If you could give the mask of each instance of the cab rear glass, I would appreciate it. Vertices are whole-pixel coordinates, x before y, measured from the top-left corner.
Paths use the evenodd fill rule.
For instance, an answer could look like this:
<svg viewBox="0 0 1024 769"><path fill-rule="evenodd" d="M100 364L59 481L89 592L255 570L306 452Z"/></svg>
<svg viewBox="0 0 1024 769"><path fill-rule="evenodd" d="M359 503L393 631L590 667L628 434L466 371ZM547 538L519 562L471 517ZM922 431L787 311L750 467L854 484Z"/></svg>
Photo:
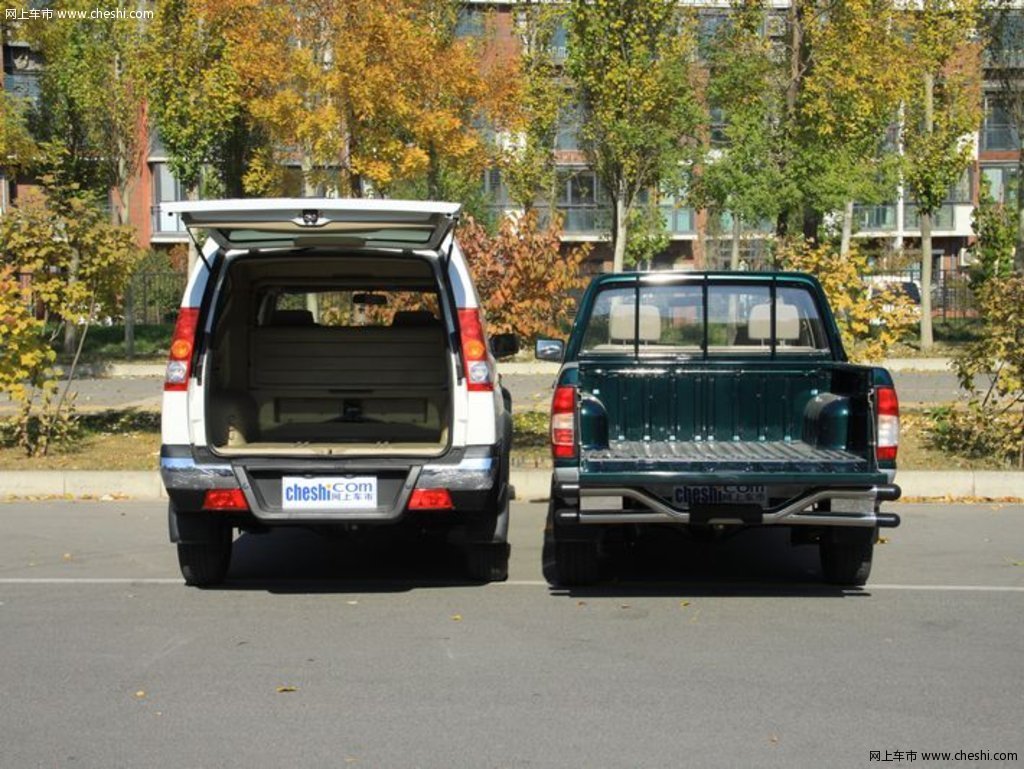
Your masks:
<svg viewBox="0 0 1024 769"><path fill-rule="evenodd" d="M594 299L580 348L581 356L773 357L808 355L820 358L830 356L830 346L822 314L811 291L804 286L769 283L689 282L675 284L609 286L600 290Z"/></svg>

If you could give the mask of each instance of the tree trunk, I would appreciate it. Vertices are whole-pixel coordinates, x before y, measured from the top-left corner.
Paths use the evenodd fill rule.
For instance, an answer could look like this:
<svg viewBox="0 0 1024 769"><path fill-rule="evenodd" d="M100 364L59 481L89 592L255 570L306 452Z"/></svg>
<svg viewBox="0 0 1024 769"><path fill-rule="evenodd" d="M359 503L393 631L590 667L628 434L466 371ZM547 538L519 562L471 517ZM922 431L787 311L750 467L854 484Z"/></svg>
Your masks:
<svg viewBox="0 0 1024 769"><path fill-rule="evenodd" d="M621 193L616 197L615 204L615 225L613 244L613 272L621 272L624 268L624 262L627 232L627 209L624 197Z"/></svg>
<svg viewBox="0 0 1024 769"><path fill-rule="evenodd" d="M932 212L923 210L918 200L920 218L921 238L921 299L920 344L922 350L930 350L933 345L933 335L931 311L932 257ZM924 77L925 98L924 113L924 131L930 135L934 129L933 100L934 79L931 73L926 73Z"/></svg>
<svg viewBox="0 0 1024 769"><path fill-rule="evenodd" d="M849 199L844 205L840 250L840 255L844 257L848 255L851 247L854 210L854 202Z"/></svg>
<svg viewBox="0 0 1024 769"><path fill-rule="evenodd" d="M72 316L64 318L64 329L63 352L68 355L72 355L76 352L77 328L77 318ZM68 268L68 284L69 288L74 286L78 281L78 277L80 266L80 254L77 248L73 248L71 252L71 259Z"/></svg>
<svg viewBox="0 0 1024 769"><path fill-rule="evenodd" d="M125 288L124 301L124 337L125 355L128 360L132 360L134 356L135 327L134 314L134 294L133 281L130 277Z"/></svg>
<svg viewBox="0 0 1024 769"><path fill-rule="evenodd" d="M317 185L312 180L313 165L312 158L309 152L304 151L301 158L300 165L302 176L302 197L316 197L318 193Z"/></svg>
<svg viewBox="0 0 1024 769"><path fill-rule="evenodd" d="M934 344L933 337L931 309L932 267L932 215L921 210L920 215L921 239L921 307L920 330L920 345L922 350L930 350Z"/></svg>
<svg viewBox="0 0 1024 769"><path fill-rule="evenodd" d="M1016 196L1018 225L1015 252L1014 266L1017 273L1024 274L1024 143L1019 153ZM1020 132L1024 135L1024 129Z"/></svg>
<svg viewBox="0 0 1024 769"><path fill-rule="evenodd" d="M740 260L740 246L742 230L742 221L739 215L734 212L732 214L732 232L730 258L730 264L729 269L733 271L739 270Z"/></svg>

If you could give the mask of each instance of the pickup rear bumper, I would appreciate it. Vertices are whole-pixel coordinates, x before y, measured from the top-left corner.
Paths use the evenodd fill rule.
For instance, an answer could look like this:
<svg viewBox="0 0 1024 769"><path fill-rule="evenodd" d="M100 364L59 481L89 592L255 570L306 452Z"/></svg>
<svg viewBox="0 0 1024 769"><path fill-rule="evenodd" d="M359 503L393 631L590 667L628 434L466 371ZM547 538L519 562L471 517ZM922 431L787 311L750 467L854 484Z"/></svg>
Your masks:
<svg viewBox="0 0 1024 769"><path fill-rule="evenodd" d="M877 511L878 503L897 500L901 494L900 487L894 484L885 484L864 488L833 488L812 490L778 507L760 511L745 510L734 513L727 506L719 513L708 513L706 508L699 513L678 510L656 496L641 489L622 487L578 488L573 490L581 499L591 497L620 497L634 501L642 509L558 509L558 518L565 523L596 524L647 524L652 523L748 525L794 525L872 527L893 528L899 526L900 518L897 514ZM812 508L827 501L834 510L820 511Z"/></svg>

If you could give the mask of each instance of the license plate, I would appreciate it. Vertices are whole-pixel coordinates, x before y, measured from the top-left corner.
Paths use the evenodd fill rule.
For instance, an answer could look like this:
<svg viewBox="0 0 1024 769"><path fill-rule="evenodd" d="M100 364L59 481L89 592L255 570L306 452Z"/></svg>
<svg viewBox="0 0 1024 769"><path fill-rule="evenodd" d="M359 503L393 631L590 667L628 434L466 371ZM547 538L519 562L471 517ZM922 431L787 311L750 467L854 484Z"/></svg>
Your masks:
<svg viewBox="0 0 1024 769"><path fill-rule="evenodd" d="M372 476L344 477L308 477L286 476L282 478L282 507L286 510L315 510L326 511L377 508L377 478Z"/></svg>
<svg viewBox="0 0 1024 769"><path fill-rule="evenodd" d="M763 507L767 505L767 491L765 486L741 485L731 486L680 486L675 488L674 495L674 502L676 507L684 510L695 504L710 504L717 505L740 504L757 504Z"/></svg>

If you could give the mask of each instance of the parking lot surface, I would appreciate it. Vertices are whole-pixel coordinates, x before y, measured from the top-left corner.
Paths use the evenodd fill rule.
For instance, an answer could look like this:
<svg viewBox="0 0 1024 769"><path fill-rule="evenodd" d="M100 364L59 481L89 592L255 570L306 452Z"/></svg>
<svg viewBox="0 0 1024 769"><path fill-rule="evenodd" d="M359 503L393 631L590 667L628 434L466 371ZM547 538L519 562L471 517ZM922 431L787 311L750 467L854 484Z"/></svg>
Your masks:
<svg viewBox="0 0 1024 769"><path fill-rule="evenodd" d="M297 530L240 538L227 586L203 592L182 586L161 505L155 502L11 502L0 505L0 767L484 767L873 766L875 754L915 751L914 766L1002 765L996 761L923 761L921 751L1024 752L1020 726L1024 713L1024 506L898 505L904 526L885 532L868 588L844 591L820 585L815 550L790 548L782 531L753 531L708 546L666 534L613 562L608 582L582 591L552 591L540 578L542 504L514 504L510 582L482 587L462 581L456 556L441 545L391 537L328 538Z"/></svg>

